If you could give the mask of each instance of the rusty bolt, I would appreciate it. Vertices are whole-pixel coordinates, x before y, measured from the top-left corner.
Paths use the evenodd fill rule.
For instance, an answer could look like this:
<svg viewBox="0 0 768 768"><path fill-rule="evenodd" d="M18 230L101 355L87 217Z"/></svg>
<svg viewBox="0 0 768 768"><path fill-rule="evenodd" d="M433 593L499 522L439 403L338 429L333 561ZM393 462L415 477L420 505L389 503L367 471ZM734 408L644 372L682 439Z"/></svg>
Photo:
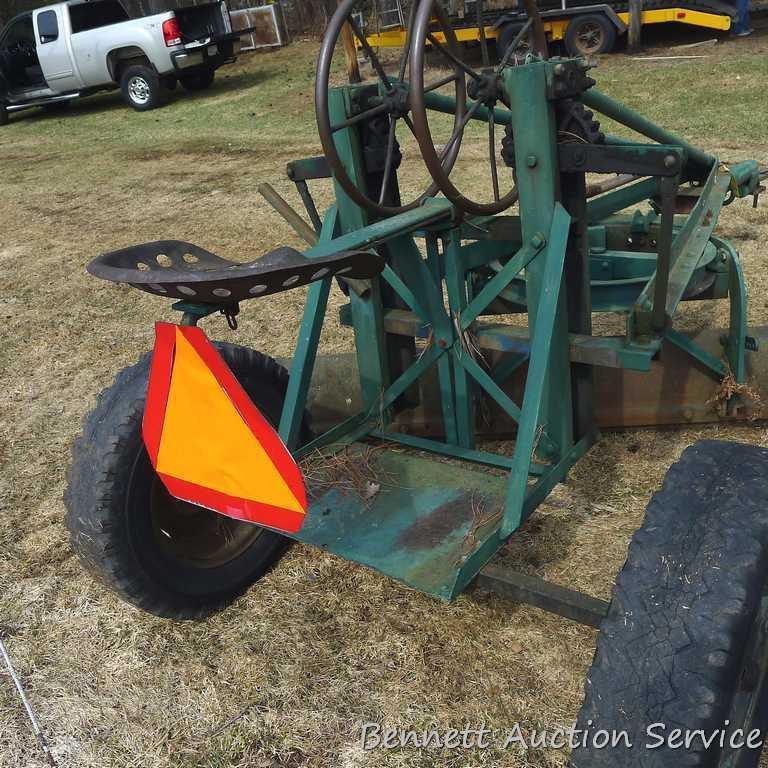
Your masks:
<svg viewBox="0 0 768 768"><path fill-rule="evenodd" d="M442 349L446 349L448 345L446 340L444 339L439 339L438 342L438 346Z"/></svg>

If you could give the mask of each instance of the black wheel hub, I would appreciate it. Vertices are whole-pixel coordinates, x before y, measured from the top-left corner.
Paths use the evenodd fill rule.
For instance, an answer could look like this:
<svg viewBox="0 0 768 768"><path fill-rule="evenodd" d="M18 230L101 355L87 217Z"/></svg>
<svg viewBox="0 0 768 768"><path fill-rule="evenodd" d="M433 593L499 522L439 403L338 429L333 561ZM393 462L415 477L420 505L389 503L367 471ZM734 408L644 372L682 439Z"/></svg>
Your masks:
<svg viewBox="0 0 768 768"><path fill-rule="evenodd" d="M167 491L160 480L155 478L150 497L150 513L152 534L155 542L165 556L175 561L197 568L215 568L225 565L241 556L264 531L259 527L224 517L214 512L192 504L175 499Z"/></svg>
<svg viewBox="0 0 768 768"><path fill-rule="evenodd" d="M394 83L391 91L383 97L383 103L386 105L388 113L393 119L401 119L407 116L410 110L409 101L409 90L402 84L398 83Z"/></svg>
<svg viewBox="0 0 768 768"><path fill-rule="evenodd" d="M471 99L482 102L482 104L492 110L502 99L501 78L494 70L482 72L479 79L471 79L467 86L467 93Z"/></svg>

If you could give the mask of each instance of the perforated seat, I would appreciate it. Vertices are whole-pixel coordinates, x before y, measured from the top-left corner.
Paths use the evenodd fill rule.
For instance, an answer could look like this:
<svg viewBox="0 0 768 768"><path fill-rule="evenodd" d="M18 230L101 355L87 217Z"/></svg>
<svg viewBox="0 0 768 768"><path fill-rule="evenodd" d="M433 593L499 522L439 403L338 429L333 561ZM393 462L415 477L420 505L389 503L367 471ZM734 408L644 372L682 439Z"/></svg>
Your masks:
<svg viewBox="0 0 768 768"><path fill-rule="evenodd" d="M159 241L102 254L88 265L89 274L111 282L129 284L136 288L160 296L210 304L232 303L274 294L312 283L331 276L339 276L357 279L369 279L380 273L385 264L377 254L362 251L346 252L327 257L310 259L290 247L279 248L254 261L242 264L230 261L191 244L179 241Z"/></svg>

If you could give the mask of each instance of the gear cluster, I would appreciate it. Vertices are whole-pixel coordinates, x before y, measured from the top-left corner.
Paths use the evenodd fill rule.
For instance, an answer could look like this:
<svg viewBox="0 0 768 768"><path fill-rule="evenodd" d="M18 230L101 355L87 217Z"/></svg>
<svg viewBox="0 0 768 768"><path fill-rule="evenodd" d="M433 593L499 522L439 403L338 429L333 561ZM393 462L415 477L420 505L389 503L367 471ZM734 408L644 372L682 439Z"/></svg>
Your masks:
<svg viewBox="0 0 768 768"><path fill-rule="evenodd" d="M604 144L605 136L601 129L600 123L596 120L593 112L586 109L582 103L574 99L565 99L556 102L558 143L573 143ZM512 126L508 124L502 144L502 159L509 168L515 168L515 144Z"/></svg>

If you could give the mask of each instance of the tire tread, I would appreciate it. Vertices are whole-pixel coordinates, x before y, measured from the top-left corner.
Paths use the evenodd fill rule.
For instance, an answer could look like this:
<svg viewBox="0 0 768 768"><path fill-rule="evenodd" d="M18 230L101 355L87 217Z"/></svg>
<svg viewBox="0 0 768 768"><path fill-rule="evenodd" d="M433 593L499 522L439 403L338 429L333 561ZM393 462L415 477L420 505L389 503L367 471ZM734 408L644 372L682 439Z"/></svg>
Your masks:
<svg viewBox="0 0 768 768"><path fill-rule="evenodd" d="M705 440L688 448L668 473L661 490L650 501L642 528L633 537L624 566L617 579L610 610L600 629L595 656L585 687L585 700L577 721L577 728L627 731L635 748L615 750L590 747L573 750L571 768L691 766L705 768L717 763L717 755L699 746L684 753L664 747L651 751L644 748L646 726L663 721L670 728L716 730L724 725L736 687L744 647L762 597L768 569L768 451L754 446Z"/></svg>
<svg viewBox="0 0 768 768"><path fill-rule="evenodd" d="M122 522L122 507L127 489L125 456L131 454L141 429L151 358L147 353L135 364L120 372L112 385L98 395L94 409L85 417L81 433L74 442L64 498L66 513L65 522L70 534L70 544L87 572L126 601L149 613L172 619L199 619L222 610L246 591L262 573L256 573L253 580L241 584L238 588L207 601L182 599L175 593L161 588L136 569L132 569ZM248 348L226 343L216 343L217 350L245 385L244 378L261 386L273 386L283 397L287 388L288 372L274 360ZM270 532L265 533L273 538L271 550L273 563L279 558L290 542L286 538Z"/></svg>

